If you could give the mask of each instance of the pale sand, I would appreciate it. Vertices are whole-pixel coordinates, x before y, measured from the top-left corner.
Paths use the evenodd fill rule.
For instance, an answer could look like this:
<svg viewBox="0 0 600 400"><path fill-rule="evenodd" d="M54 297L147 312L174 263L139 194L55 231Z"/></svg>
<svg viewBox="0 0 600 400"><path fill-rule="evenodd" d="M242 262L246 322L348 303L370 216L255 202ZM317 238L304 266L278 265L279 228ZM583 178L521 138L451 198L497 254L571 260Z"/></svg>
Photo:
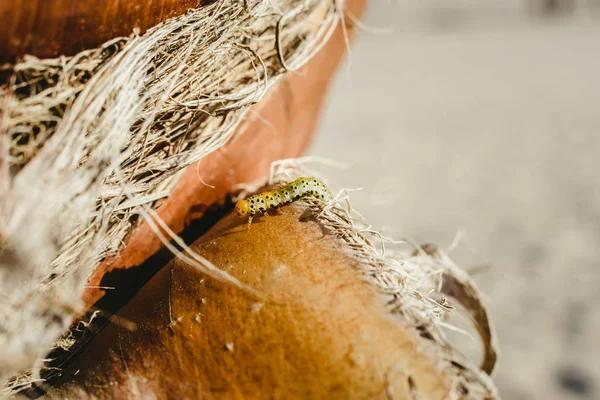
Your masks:
<svg viewBox="0 0 600 400"><path fill-rule="evenodd" d="M499 334L502 358L495 378L504 399L591 399L600 397L600 255L597 249L600 243L600 16L583 15L548 22L527 19L516 4L476 9L472 2L442 10L408 5L403 11L385 1L373 0L365 23L381 27L393 20L397 28L390 34L361 33L352 54L352 66L338 75L319 134L309 153L355 164L348 170L326 169L328 176L348 187L365 187L363 192L352 193L353 203L374 226L395 237L407 236L448 246L461 228L468 236L451 255L465 267L490 266L475 277L488 299ZM477 343L460 338L466 353L477 349Z"/></svg>

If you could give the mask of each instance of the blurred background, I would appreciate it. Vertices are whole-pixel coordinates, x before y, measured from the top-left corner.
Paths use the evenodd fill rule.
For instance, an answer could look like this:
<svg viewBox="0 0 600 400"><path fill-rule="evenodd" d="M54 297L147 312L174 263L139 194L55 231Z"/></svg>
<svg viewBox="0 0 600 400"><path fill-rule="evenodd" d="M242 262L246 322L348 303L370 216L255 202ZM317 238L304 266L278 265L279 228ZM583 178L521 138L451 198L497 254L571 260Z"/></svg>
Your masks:
<svg viewBox="0 0 600 400"><path fill-rule="evenodd" d="M371 30L360 32L349 61L338 73L318 135L309 153L351 163L349 170L327 170L328 177L345 187L365 189L352 194L353 203L377 229L394 238L407 237L448 247L459 237L463 238L450 254L461 266L472 272L489 305L499 335L501 358L494 377L504 399L600 399L600 130L600 1L522 0L371 0L364 22ZM461 339L466 353L479 346L478 341Z"/></svg>

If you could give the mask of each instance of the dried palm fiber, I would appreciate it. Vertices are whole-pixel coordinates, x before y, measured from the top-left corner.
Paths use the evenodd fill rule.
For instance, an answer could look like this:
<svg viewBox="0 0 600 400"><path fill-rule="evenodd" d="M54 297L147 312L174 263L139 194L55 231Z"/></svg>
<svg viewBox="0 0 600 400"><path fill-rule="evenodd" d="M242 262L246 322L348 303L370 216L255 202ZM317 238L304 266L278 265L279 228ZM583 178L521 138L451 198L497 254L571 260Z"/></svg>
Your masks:
<svg viewBox="0 0 600 400"><path fill-rule="evenodd" d="M74 56L42 60L30 56L13 66L10 82L1 88L0 143L0 235L2 252L0 256L0 381L30 368L34 378L44 355L70 323L90 272L100 260L118 251L139 215L151 213L149 206L169 193L177 182L178 171L217 149L227 141L252 104L256 103L282 75L301 66L321 48L341 19L341 2L318 0L301 1L267 0L261 1L218 1L161 24L141 35L115 39L99 48L82 52Z"/></svg>

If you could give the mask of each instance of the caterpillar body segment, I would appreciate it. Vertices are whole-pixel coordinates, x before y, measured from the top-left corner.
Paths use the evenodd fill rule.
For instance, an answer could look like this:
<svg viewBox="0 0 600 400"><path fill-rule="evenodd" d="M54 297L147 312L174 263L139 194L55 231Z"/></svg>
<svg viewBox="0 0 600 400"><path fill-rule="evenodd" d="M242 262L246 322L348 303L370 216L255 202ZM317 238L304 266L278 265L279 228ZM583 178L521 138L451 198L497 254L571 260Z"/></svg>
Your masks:
<svg viewBox="0 0 600 400"><path fill-rule="evenodd" d="M311 177L305 177L297 179L278 189L257 194L237 202L235 208L239 217L243 217L248 216L248 229L250 229L252 219L257 212L260 212L268 217L267 209L272 209L276 210L281 206L292 202L304 196L308 196L316 198L325 202L329 202L333 199L330 193L324 184L315 178Z"/></svg>

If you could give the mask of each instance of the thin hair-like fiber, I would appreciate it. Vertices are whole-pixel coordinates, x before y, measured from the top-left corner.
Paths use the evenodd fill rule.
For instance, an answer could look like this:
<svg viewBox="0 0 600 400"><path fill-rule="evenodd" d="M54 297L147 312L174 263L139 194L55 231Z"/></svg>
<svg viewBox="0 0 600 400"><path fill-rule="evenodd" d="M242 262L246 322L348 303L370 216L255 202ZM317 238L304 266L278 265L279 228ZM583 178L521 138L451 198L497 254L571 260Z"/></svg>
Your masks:
<svg viewBox="0 0 600 400"><path fill-rule="evenodd" d="M154 201L167 196L177 183L182 169L224 145L247 113L287 71L297 70L322 48L343 16L339 0L249 0L244 2L219 0L164 22L141 35L114 39L97 48L80 52L74 56L43 59L27 56L11 68L11 79L0 91L0 399L40 378L37 374L45 355L67 329L79 307L81 295L90 274L100 261L117 253L140 216L147 216L158 232L160 223L151 217ZM205 272L224 280L232 280L225 272L217 271L185 249L183 254Z"/></svg>

